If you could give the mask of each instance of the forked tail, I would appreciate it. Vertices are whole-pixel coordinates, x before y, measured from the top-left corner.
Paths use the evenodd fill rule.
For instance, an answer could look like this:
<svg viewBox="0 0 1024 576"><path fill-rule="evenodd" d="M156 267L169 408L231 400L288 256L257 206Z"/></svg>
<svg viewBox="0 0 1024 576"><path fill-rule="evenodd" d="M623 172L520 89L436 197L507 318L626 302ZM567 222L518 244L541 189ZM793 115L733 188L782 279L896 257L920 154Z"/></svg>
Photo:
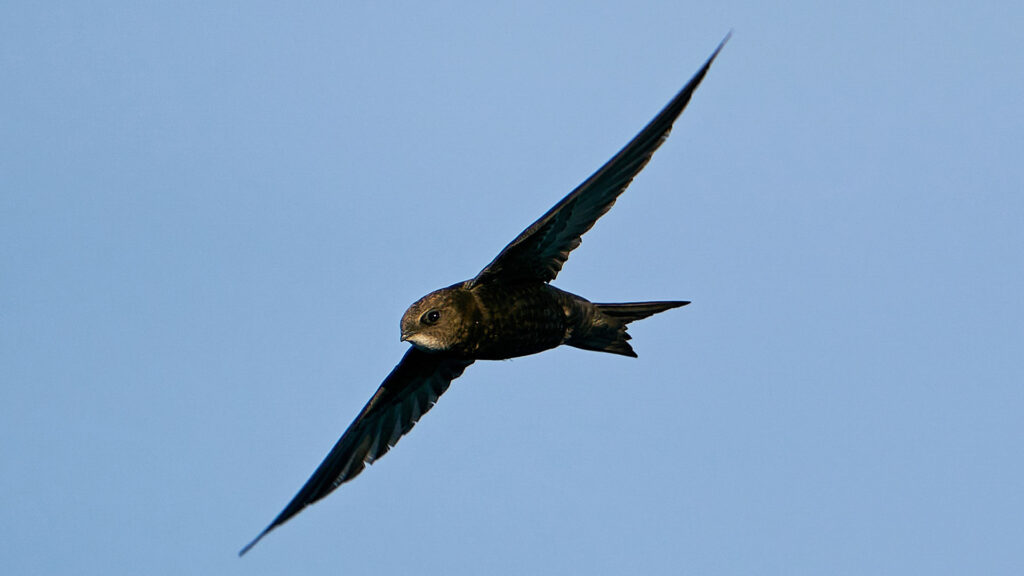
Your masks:
<svg viewBox="0 0 1024 576"><path fill-rule="evenodd" d="M661 301L655 302L621 303L594 303L595 313L590 328L582 334L575 334L566 344L583 349L613 353L633 357L638 356L628 342L631 337L626 331L628 323L671 309L687 305L690 301Z"/></svg>

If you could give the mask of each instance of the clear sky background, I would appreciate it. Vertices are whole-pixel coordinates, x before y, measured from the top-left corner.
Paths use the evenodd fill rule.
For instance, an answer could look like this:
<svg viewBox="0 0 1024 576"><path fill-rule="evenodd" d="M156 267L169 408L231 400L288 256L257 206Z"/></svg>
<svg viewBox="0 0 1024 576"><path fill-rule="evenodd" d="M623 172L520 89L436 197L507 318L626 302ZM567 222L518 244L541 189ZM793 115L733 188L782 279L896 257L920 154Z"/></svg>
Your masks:
<svg viewBox="0 0 1024 576"><path fill-rule="evenodd" d="M0 569L9 574L1022 574L1024 553L1024 8L1013 2L716 2L442 3L76 2L7 4L0 23ZM735 33L666 143L611 212L586 237L554 284L597 301L692 299L694 304L633 325L638 360L566 348L519 360L474 364L388 457L266 538L242 560L235 554L286 505L402 354L397 323L406 306L429 291L472 276L516 235L624 145L689 78L731 28Z"/></svg>

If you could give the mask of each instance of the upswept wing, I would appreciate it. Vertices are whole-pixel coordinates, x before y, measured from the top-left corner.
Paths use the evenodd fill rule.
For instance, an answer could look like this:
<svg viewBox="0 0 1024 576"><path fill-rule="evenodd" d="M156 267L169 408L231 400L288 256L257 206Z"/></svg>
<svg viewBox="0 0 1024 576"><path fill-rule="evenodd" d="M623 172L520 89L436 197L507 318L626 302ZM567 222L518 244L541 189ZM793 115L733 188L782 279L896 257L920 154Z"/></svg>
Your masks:
<svg viewBox="0 0 1024 576"><path fill-rule="evenodd" d="M343 483L349 481L360 473L367 463L372 463L383 455L411 430L422 414L426 413L449 387L451 381L459 376L473 361L433 355L411 347L338 441L313 474L292 500L267 528L238 553L242 556L270 531L289 520L307 506L321 499Z"/></svg>
<svg viewBox="0 0 1024 576"><path fill-rule="evenodd" d="M592 227L599 217L606 213L669 135L674 122L681 113L729 37L725 37L700 70L658 115L616 155L516 238L472 280L471 285L495 281L510 283L525 281L549 282L555 278L573 249L580 245L582 235Z"/></svg>

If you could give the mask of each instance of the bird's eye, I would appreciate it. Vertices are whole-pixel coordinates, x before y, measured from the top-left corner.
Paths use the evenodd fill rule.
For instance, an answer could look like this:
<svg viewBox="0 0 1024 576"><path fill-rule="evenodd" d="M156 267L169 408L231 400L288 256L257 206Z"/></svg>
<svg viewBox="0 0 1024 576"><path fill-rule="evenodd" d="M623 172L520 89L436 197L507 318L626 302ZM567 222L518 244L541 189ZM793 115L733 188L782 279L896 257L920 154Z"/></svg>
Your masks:
<svg viewBox="0 0 1024 576"><path fill-rule="evenodd" d="M421 322L426 325L433 325L439 320L441 315L439 310L430 310L423 314L421 318Z"/></svg>

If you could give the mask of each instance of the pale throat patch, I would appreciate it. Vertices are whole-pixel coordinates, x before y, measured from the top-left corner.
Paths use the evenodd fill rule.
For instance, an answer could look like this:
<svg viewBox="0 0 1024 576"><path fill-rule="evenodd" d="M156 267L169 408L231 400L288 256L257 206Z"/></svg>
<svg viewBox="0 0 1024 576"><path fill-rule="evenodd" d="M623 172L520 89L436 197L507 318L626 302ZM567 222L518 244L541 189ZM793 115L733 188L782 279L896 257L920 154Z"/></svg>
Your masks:
<svg viewBox="0 0 1024 576"><path fill-rule="evenodd" d="M421 333L417 333L407 338L407 340L419 348L431 351L443 351L445 348L440 339L432 335Z"/></svg>

